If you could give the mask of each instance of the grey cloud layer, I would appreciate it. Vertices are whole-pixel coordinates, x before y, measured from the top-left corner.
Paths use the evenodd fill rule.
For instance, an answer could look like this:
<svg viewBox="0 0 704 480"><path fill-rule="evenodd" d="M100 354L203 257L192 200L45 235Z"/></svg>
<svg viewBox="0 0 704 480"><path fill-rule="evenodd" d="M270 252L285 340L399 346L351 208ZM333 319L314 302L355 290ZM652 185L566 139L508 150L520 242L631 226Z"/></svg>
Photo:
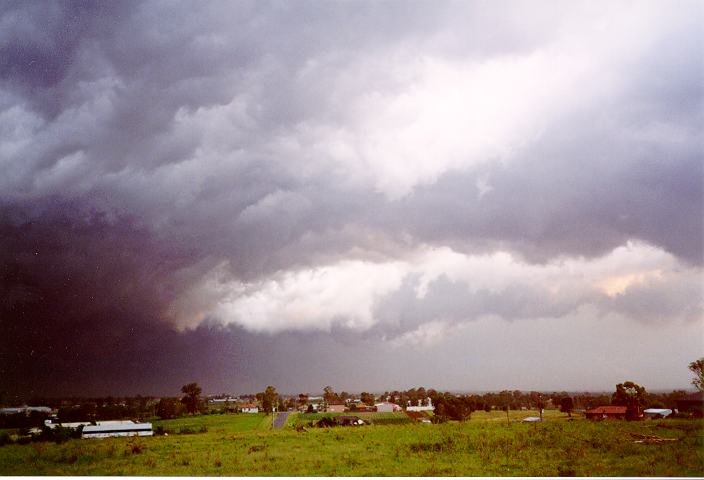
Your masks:
<svg viewBox="0 0 704 480"><path fill-rule="evenodd" d="M0 14L0 208L3 322L15 333L4 341L47 349L29 333L56 326L64 340L76 329L108 331L111 324L129 340L133 322L153 336L174 321L174 304L203 319L211 312L196 287L217 268L225 281L262 282L277 272L314 268L348 259L381 262L405 259L421 245L447 246L469 255L505 250L538 265L564 257L598 258L633 239L669 252L696 274L639 286L613 301L595 300L605 312L617 312L633 317L701 318L694 283L702 265L704 172L698 126L702 124L701 6L696 3L644 4L643 11L663 15L632 26L629 5L478 3L363 3L214 2L200 5L153 2L56 2L44 5L5 3ZM593 47L597 53L582 58L611 68L568 88L565 97L546 95L548 106L528 111L540 128L509 139L521 145L498 159L494 150L477 150L479 157L435 167L433 159L408 160L409 180L390 196L386 190L396 170L381 168L390 159L369 157L396 147L379 132L366 131L379 105L393 104L389 118L404 110L405 101L423 88L428 59L460 69L459 80L431 70L439 85L454 85L490 63L555 56L556 65L571 55L579 57ZM382 322L373 333L401 335L430 320L498 314L503 318L565 316L587 300L541 303L542 290L515 286L501 293L466 296L462 285L439 279L424 299L414 298L408 284L380 302L375 311ZM20 323L59 308L68 314ZM476 185L483 180L489 189L481 195ZM334 332L342 342L349 333Z"/></svg>

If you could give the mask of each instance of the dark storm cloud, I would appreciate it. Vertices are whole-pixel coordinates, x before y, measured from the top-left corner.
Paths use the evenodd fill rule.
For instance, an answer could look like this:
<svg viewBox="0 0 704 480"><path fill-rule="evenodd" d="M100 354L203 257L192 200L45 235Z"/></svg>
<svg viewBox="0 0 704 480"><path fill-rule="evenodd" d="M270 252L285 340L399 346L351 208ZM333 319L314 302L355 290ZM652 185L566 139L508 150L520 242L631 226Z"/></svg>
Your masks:
<svg viewBox="0 0 704 480"><path fill-rule="evenodd" d="M701 10L695 3L680 4L693 15L670 13L642 28L644 48L626 49L604 64L611 68L555 100L554 111L539 104L530 115L547 118L539 134L528 128L507 160L493 161L494 150L468 150L489 157L434 169L427 158L402 158L403 181L379 166L394 159L364 157L394 150L393 123L380 133L364 130L386 111L379 104L401 105L428 84L446 86L443 70L423 74L427 58L480 70L493 62L553 55L572 30L588 40L555 55L556 66L566 57L598 47L599 37L588 23L570 16L570 7L553 4L412 3L398 2L368 3L210 2L206 4L145 2L6 3L0 10L0 179L0 297L4 390L69 392L79 383L100 393L135 382L137 390L162 392L199 374L192 359L201 359L213 389L237 384L249 389L278 366L289 355L327 379L315 359L335 353L337 343L347 345L346 364L355 363L358 333L333 323L332 335L287 333L272 337L208 323L193 330L175 331L185 315L191 327L206 318L226 293L209 293L200 287L217 273L216 287L266 280L281 272L311 269L351 259L368 262L404 261L421 246L447 246L469 255L505 250L539 266L564 257L597 258L634 239L671 253L690 269L702 266L703 225L702 144L695 127L702 122ZM523 284L467 295L464 283L440 278L422 299L414 294L413 277L403 279L402 287L374 306L380 323L361 335L397 337L439 318L458 322L494 314L506 319L563 316L587 303L631 317L700 318L701 304L691 301L696 274L661 283L637 284L612 301L591 292L546 303L542 287ZM617 28L604 35L618 46L635 42L617 19L630 9L620 4L597 8L581 3L574 7L597 25L614 21ZM303 354L307 341L317 346ZM503 94L486 91L487 99Z"/></svg>

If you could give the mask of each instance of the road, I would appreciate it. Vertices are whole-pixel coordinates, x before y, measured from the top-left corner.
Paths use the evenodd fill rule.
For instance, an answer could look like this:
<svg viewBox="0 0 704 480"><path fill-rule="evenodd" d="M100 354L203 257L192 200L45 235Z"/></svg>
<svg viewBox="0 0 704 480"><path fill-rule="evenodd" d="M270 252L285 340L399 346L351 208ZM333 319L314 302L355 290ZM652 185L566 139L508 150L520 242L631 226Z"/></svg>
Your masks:
<svg viewBox="0 0 704 480"><path fill-rule="evenodd" d="M287 418L289 414L289 412L279 412L274 420L274 428L277 429L281 429L286 423Z"/></svg>

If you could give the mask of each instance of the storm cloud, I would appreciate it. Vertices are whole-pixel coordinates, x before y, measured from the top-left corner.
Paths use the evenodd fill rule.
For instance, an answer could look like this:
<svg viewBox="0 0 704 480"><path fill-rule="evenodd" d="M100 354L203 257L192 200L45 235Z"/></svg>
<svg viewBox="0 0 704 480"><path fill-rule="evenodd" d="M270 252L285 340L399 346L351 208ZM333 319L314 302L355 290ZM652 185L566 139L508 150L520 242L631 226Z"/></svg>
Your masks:
<svg viewBox="0 0 704 480"><path fill-rule="evenodd" d="M0 7L0 316L0 389L12 393L163 393L195 378L209 391L253 390L272 383L293 393L335 383L349 390L414 386L453 388L581 388L572 379L584 375L586 388L611 388L609 359L633 362L619 370L658 388L687 386L686 363L701 355L704 312L702 289L704 214L702 8L697 2L652 3L376 2L77 2L7 3ZM537 357L520 339L531 330L541 332L536 343L565 357L579 344L578 374L552 371L519 385L527 377L507 372L506 364ZM665 365L652 376L652 364L595 334L597 325L659 352ZM419 359L438 364L448 373L435 379L431 370L403 368ZM474 377L464 375L480 366L487 373ZM579 342L569 335L572 329L583 329Z"/></svg>

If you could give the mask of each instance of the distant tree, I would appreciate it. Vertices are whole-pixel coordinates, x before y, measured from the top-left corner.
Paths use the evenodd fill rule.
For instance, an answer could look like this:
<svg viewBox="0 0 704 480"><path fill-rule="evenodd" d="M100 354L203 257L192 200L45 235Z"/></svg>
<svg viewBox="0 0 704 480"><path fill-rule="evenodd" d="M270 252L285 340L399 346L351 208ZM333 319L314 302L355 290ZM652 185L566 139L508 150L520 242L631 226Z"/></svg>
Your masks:
<svg viewBox="0 0 704 480"><path fill-rule="evenodd" d="M180 415L182 411L183 407L176 399L170 398L161 398L156 407L156 415L163 419L167 419L174 418Z"/></svg>
<svg viewBox="0 0 704 480"><path fill-rule="evenodd" d="M306 411L306 413L313 413L315 412L314 408L312 404L308 404Z"/></svg>
<svg viewBox="0 0 704 480"><path fill-rule="evenodd" d="M365 404L371 406L373 406L375 400L374 395L367 392L362 392L360 395L360 400Z"/></svg>
<svg viewBox="0 0 704 480"><path fill-rule="evenodd" d="M693 372L695 376L691 383L701 392L704 391L704 357L697 359L689 364L689 369Z"/></svg>
<svg viewBox="0 0 704 480"><path fill-rule="evenodd" d="M334 391L332 387L330 386L326 386L323 390L323 395L325 402L330 403L336 401L339 397Z"/></svg>
<svg viewBox="0 0 704 480"><path fill-rule="evenodd" d="M309 397L307 393L300 393L298 396L298 404L301 405L306 405L308 402Z"/></svg>
<svg viewBox="0 0 704 480"><path fill-rule="evenodd" d="M612 402L614 405L627 406L627 418L637 418L642 408L646 405L647 399L647 393L644 387L629 381L616 385L616 390L612 397Z"/></svg>
<svg viewBox="0 0 704 480"><path fill-rule="evenodd" d="M574 408L574 403L572 398L568 396L564 397L560 400L560 411L564 413L568 413L568 416L571 417L571 413Z"/></svg>
<svg viewBox="0 0 704 480"><path fill-rule="evenodd" d="M675 409L677 405L677 401L687 396L687 392L683 390L676 390L664 395L664 402L666 408Z"/></svg>
<svg viewBox="0 0 704 480"><path fill-rule="evenodd" d="M612 402L612 398L607 395L590 395L586 396L583 403L584 403L585 408L589 409L608 404Z"/></svg>
<svg viewBox="0 0 704 480"><path fill-rule="evenodd" d="M198 413L200 405L200 394L203 392L196 382L183 385L180 391L185 394L181 401L186 407L187 411L190 413Z"/></svg>
<svg viewBox="0 0 704 480"><path fill-rule="evenodd" d="M262 407L265 413L272 413L274 408L277 404L278 395L275 387L271 386L267 386L264 392L263 391L261 396L262 400ZM259 394L256 395L259 397Z"/></svg>
<svg viewBox="0 0 704 480"><path fill-rule="evenodd" d="M451 418L461 421L469 420L471 418L472 408L471 402L468 397L454 397L452 404L452 413Z"/></svg>

